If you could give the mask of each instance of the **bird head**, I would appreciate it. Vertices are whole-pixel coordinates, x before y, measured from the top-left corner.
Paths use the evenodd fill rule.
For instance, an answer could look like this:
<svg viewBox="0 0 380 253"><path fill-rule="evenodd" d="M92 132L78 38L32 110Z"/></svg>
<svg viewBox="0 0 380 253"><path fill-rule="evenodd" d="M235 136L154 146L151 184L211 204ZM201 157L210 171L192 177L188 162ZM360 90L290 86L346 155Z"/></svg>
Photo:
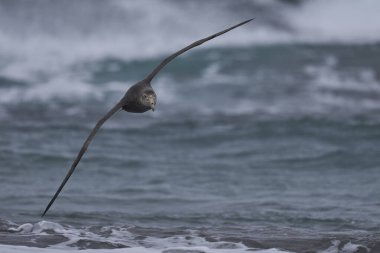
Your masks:
<svg viewBox="0 0 380 253"><path fill-rule="evenodd" d="M140 99L142 104L147 107L154 111L156 103L156 95L154 91L152 90L145 90L142 94Z"/></svg>

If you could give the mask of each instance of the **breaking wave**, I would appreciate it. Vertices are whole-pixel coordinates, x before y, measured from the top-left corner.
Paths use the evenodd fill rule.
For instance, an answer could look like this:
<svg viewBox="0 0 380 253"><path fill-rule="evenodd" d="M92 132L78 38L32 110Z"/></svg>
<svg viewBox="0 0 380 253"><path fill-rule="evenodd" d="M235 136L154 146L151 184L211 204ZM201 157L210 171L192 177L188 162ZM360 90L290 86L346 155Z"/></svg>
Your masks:
<svg viewBox="0 0 380 253"><path fill-rule="evenodd" d="M376 43L380 41L380 19L378 13L380 6L379 2L372 0L361 1L349 0L329 1L325 0L303 1L298 4L286 4L282 1L225 1L191 2L163 1L159 3L148 0L129 2L115 0L111 1L81 1L81 3L72 3L68 1L48 1L19 2L5 1L0 4L0 76L19 81L38 82L42 79L63 72L77 70L80 63L108 58L115 58L130 61L138 59L147 59L170 53L194 40L247 18L256 17L255 22L239 29L221 39L210 42L205 47L225 46L229 47L279 43Z"/></svg>
<svg viewBox="0 0 380 253"><path fill-rule="evenodd" d="M265 237L260 238L264 241L261 243L250 238L252 235L233 235L216 234L205 231L180 228L158 229L160 228L147 228L132 226L125 226L121 227L113 226L93 226L77 228L70 226L62 226L61 224L47 221L41 221L34 224L28 223L19 225L1 220L1 230L5 237L9 240L8 243L0 244L0 250L6 252L12 253L33 252L52 252L59 253L74 249L86 250L86 252L108 253L127 252L156 253L221 253L225 252L238 253L249 252L253 251L259 253L289 253L295 251L281 250L274 248L267 248L271 244L276 244L275 240L269 240L265 243ZM336 253L343 252L347 253L362 252L369 252L370 248L350 241L325 238L317 248L324 247L321 245L331 245L326 248L317 252L323 253ZM288 240L291 243L282 243L291 248L293 247L291 241L295 239L290 236ZM308 242L306 238L305 246L298 245L301 249L312 242L312 239ZM315 249L311 246L309 246L310 251Z"/></svg>

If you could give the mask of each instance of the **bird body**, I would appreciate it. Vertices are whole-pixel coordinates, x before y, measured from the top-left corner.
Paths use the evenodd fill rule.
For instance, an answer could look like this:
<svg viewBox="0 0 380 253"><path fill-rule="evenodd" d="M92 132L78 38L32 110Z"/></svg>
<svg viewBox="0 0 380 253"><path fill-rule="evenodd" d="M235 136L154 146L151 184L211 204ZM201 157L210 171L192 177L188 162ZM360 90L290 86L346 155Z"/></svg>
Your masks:
<svg viewBox="0 0 380 253"><path fill-rule="evenodd" d="M156 95L154 91L149 82L144 80L135 84L129 88L124 97L125 102L124 102L122 109L128 112L137 113L141 113L145 112L149 110L154 110L156 103Z"/></svg>
<svg viewBox="0 0 380 253"><path fill-rule="evenodd" d="M181 54L212 39L230 31L253 20L253 18L245 21L219 32L200 40L196 41L166 58L145 78L129 88L126 93L118 103L97 122L95 126L86 139L72 164L70 169L65 177L63 181L43 212L42 216L44 216L56 199L66 183L74 171L95 135L102 125L113 115L121 109L133 113L143 113L149 110L154 111L157 100L157 97L151 85L152 80L168 63Z"/></svg>

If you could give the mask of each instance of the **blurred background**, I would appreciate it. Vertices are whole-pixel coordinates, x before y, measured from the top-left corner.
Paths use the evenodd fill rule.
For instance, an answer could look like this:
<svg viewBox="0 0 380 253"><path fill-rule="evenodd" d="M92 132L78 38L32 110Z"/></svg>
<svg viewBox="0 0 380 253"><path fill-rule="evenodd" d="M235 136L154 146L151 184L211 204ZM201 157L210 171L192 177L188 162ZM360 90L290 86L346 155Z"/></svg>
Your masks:
<svg viewBox="0 0 380 253"><path fill-rule="evenodd" d="M380 163L380 2L373 0L293 0L223 0L103 1L1 0L0 8L0 227L6 232L28 222L43 229L33 231L35 236L49 229L70 238L72 245L79 247L81 240L103 242L90 246L104 248L114 244L146 246L146 239L130 239L140 235L156 239L165 232L175 238L168 242L148 241L152 247L184 246L189 241L178 235L190 230L193 246L221 247L206 243L204 239L213 237L219 244L226 235L253 241L264 240L276 234L279 239L267 247L277 247L277 243L311 235L310 240L320 239L323 247L328 248L333 240L330 233L337 233L368 247L375 243L376 233L379 229ZM98 119L120 99L131 85L145 77L163 58L190 43L252 17L254 21L190 51L169 64L151 83L158 96L156 111L138 115L121 112L106 123L95 139L75 173L46 217L51 223L41 223L40 214L61 182L83 141ZM55 245L42 239L37 246ZM16 239L16 245L25 245L25 239Z"/></svg>

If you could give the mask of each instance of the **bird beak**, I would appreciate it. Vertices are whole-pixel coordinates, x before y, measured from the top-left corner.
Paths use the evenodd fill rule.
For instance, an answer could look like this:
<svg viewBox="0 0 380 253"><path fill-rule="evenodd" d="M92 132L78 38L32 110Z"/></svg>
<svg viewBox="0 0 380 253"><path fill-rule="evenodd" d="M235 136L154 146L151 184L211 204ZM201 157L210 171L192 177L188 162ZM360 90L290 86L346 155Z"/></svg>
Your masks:
<svg viewBox="0 0 380 253"><path fill-rule="evenodd" d="M155 100L153 96L151 96L147 99L149 100L151 110L154 111L155 109L155 103L156 105Z"/></svg>

